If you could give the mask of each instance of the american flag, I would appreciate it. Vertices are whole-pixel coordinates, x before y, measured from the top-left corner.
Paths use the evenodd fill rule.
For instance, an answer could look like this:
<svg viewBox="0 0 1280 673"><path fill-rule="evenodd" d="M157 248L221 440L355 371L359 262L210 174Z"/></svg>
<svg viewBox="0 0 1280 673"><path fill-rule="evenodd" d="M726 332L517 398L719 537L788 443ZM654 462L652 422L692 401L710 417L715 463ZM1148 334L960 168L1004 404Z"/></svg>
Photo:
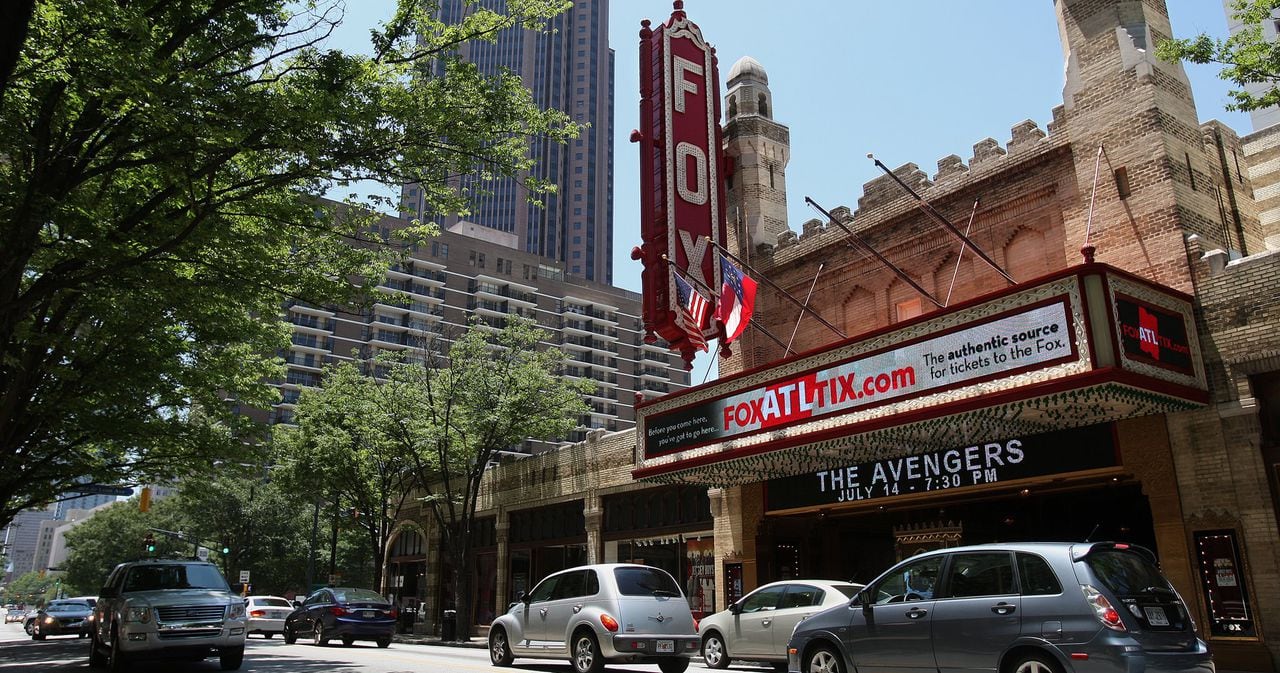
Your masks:
<svg viewBox="0 0 1280 673"><path fill-rule="evenodd" d="M703 352L708 350L706 341L702 333L702 326L709 311L710 305L707 299L678 274L674 274L677 297L682 326L690 341Z"/></svg>

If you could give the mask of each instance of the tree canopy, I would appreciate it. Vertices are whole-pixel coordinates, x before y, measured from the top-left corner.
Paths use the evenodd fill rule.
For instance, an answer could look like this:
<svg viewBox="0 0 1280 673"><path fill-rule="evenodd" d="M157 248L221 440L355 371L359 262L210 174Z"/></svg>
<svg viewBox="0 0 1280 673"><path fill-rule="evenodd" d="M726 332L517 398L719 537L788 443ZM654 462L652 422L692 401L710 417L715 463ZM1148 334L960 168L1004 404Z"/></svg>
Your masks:
<svg viewBox="0 0 1280 673"><path fill-rule="evenodd" d="M331 210L315 197L365 179L389 185L418 182L430 213L463 212L469 195L454 190L458 174L523 175L531 137L561 142L578 131L562 112L541 110L515 75L488 76L456 57L455 46L514 27L538 28L569 4L563 0L506 0L503 13L478 8L457 25L442 25L430 0L401 0L393 17L371 33L371 56L326 49L323 41L341 18L342 1L236 0L86 0L74 3L21 0L6 7L0 56L0 473L0 526L22 509L55 500L85 481L110 484L173 479L208 470L214 460L253 451L252 425L238 407L269 405L277 395L267 382L284 374L277 352L288 344L288 327L273 319L287 297L319 304L354 302L378 282L391 253L364 209ZM397 233L412 244L433 231L428 222Z"/></svg>
<svg viewBox="0 0 1280 673"><path fill-rule="evenodd" d="M481 482L490 463L529 439L559 439L574 429L588 409L584 396L595 388L594 381L562 377L564 353L540 343L546 333L532 321L512 316L500 330L477 319L446 350L429 345L416 355L386 354L365 364L363 373L355 363L331 369L323 389L304 394L299 402L296 433L299 441L284 442L287 453L276 456L281 465L324 462L339 466L354 465L333 485L351 498L377 502L398 487L426 506L422 516L433 521L452 569L470 567L470 544ZM470 572L453 574L452 596L470 596ZM387 526L400 518L389 508L374 508L367 526L384 517ZM470 624L470 601L457 601L459 624ZM356 462L365 462L365 469L351 472ZM391 508L404 507L404 501L391 500Z"/></svg>
<svg viewBox="0 0 1280 673"><path fill-rule="evenodd" d="M1269 41L1264 37L1263 22L1270 20L1273 11L1280 8L1280 0L1234 0L1232 7L1233 14L1242 24L1242 29L1224 40L1215 39L1203 33L1193 38L1164 40L1157 47L1157 54L1168 61L1185 60L1199 64L1217 63L1224 66L1220 77L1242 87L1257 84L1263 84L1265 88L1260 94L1251 93L1243 88L1229 91L1232 101L1226 107L1231 110L1250 111L1280 104L1280 43Z"/></svg>

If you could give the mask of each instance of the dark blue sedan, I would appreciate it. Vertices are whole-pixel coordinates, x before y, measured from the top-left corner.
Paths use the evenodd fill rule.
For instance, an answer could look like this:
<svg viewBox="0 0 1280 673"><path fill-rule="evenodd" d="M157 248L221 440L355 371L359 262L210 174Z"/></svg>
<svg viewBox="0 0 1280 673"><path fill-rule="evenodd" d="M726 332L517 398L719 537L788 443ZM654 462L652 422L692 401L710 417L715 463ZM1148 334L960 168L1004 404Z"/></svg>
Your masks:
<svg viewBox="0 0 1280 673"><path fill-rule="evenodd" d="M300 638L309 638L318 646L326 646L331 639L340 639L345 646L350 646L356 640L371 640L384 649L390 645L397 621L398 611L387 599L373 591L363 589L327 587L318 590L306 598L302 605L285 619L283 635L286 643L292 644Z"/></svg>

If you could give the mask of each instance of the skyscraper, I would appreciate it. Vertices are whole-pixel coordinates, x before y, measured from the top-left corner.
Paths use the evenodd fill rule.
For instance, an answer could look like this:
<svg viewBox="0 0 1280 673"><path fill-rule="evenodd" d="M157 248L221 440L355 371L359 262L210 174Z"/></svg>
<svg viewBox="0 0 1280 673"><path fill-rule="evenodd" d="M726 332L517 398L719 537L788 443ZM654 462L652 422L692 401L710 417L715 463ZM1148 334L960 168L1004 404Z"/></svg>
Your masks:
<svg viewBox="0 0 1280 673"><path fill-rule="evenodd" d="M539 106L561 110L585 128L579 138L565 145L535 141L530 149L535 162L531 174L558 185L556 193L543 196L541 208L527 203L528 190L515 178L482 186L491 194L478 198L467 221L514 235L518 249L562 263L569 275L611 285L612 281L613 169L614 55L608 44L608 0L578 0L573 7L553 20L547 32L537 33L517 28L502 32L495 43L473 42L462 46L460 56L492 75L505 68L522 76ZM410 183L401 189L405 217L427 216L418 186ZM458 22L468 10L463 0L440 0L440 17L448 23ZM505 11L505 0L483 0L479 5ZM459 219L451 216L440 223L447 228ZM475 178L463 178L463 188L474 183Z"/></svg>

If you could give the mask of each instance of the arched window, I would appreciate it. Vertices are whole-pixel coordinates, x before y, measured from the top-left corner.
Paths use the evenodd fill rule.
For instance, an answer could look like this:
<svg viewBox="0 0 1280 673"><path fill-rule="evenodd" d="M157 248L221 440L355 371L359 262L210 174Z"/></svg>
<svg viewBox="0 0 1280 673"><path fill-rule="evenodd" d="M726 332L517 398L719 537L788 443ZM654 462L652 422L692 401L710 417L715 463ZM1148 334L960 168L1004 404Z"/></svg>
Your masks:
<svg viewBox="0 0 1280 673"><path fill-rule="evenodd" d="M768 118L769 114L767 98L765 94L762 93L758 95L758 113L762 116Z"/></svg>
<svg viewBox="0 0 1280 673"><path fill-rule="evenodd" d="M736 96L730 96L728 103L728 118L731 119L735 118L737 115L737 105Z"/></svg>

